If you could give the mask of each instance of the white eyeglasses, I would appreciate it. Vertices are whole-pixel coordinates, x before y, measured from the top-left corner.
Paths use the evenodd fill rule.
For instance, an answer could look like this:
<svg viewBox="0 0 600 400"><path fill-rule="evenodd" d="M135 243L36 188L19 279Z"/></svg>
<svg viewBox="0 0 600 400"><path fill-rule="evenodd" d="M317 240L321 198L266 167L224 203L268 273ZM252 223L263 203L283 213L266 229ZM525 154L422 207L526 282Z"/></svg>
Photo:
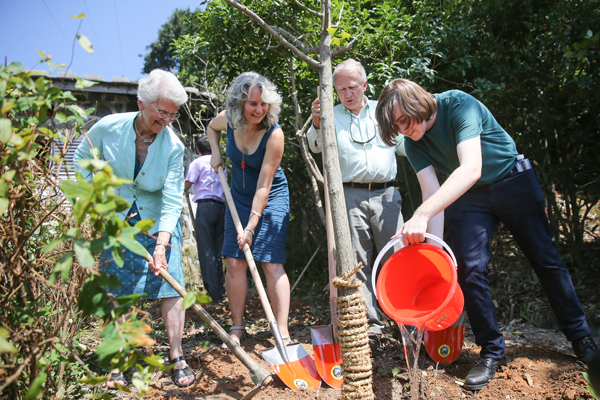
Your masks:
<svg viewBox="0 0 600 400"><path fill-rule="evenodd" d="M180 113L169 113L162 110L158 110L153 104L150 104L157 112L160 118L167 120L174 121L180 117Z"/></svg>

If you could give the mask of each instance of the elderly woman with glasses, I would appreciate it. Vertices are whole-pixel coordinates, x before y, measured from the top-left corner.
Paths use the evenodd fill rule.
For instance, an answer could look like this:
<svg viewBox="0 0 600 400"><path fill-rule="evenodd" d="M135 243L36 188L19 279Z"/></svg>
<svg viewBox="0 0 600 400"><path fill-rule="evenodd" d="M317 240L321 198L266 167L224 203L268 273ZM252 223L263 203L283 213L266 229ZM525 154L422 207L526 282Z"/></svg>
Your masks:
<svg viewBox="0 0 600 400"><path fill-rule="evenodd" d="M181 227L180 218L183 202L183 160L184 146L168 124L179 117L178 108L188 100L187 94L174 74L160 70L154 70L146 78L139 80L138 93L139 112L115 114L104 117L91 128L75 153L75 160L92 158L92 147L98 150L100 158L109 162L116 175L132 181L117 188L117 193L131 204L129 211L120 217L128 220L131 225L143 219L153 219L154 225L147 232L151 235L139 234L136 239L150 252L154 262L148 263L141 257L127 250L123 252L124 265L120 267L113 261L112 248L103 252L101 258L101 271L118 277L121 286L110 291L116 298L133 294L145 294L145 299L160 298L162 315L164 320L170 345L170 360L174 363L173 382L180 387L189 386L195 379L194 372L188 367L183 355L182 342L185 313L182 309L182 299L172 287L158 275L163 267L182 285L184 284L181 263ZM112 372L107 385L111 389L116 381L123 386L127 383L124 376L116 370Z"/></svg>

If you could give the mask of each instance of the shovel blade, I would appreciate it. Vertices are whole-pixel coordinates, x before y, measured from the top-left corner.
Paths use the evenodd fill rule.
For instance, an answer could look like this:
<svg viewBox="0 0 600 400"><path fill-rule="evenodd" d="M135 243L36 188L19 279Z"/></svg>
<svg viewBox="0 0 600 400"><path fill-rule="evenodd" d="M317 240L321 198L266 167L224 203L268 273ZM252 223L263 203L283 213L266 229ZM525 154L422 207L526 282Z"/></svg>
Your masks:
<svg viewBox="0 0 600 400"><path fill-rule="evenodd" d="M311 334L316 367L319 374L324 381L330 386L337 389L341 389L343 383L341 349L339 343L334 342L334 339L331 325L325 325L323 326L311 327Z"/></svg>
<svg viewBox="0 0 600 400"><path fill-rule="evenodd" d="M284 383L288 387L293 390L304 389L318 389L322 383L314 361L299 343L286 345L286 352L290 363L285 363L278 349L275 347L263 350L260 352L264 360L268 363L271 368Z"/></svg>
<svg viewBox="0 0 600 400"><path fill-rule="evenodd" d="M435 361L441 363L450 364L456 360L460 353L463 347L466 318L466 314L463 310L462 314L455 324L443 330L437 331L433 331L425 330L424 335L424 342L426 350L430 357Z"/></svg>

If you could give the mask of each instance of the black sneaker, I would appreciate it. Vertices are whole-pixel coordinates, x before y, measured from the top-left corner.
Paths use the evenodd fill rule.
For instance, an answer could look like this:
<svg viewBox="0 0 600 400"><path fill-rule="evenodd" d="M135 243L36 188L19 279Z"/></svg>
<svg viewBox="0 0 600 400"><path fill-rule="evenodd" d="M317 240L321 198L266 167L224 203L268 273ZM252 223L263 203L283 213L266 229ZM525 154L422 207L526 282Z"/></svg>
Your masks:
<svg viewBox="0 0 600 400"><path fill-rule="evenodd" d="M593 357L595 353L599 348L589 334L581 338L575 340L571 342L573 350L576 356L583 362L587 365L591 362Z"/></svg>

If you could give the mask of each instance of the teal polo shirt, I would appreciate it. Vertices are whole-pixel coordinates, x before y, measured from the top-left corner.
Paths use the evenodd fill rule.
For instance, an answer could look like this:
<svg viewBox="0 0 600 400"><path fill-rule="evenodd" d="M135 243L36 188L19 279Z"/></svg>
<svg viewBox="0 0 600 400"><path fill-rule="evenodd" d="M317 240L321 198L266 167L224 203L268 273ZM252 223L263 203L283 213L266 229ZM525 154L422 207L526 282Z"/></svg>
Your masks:
<svg viewBox="0 0 600 400"><path fill-rule="evenodd" d="M406 137L405 146L408 159L416 173L431 165L448 175L460 166L457 150L457 144L480 135L482 155L482 175L475 185L479 186L488 185L505 177L515 164L517 153L515 142L499 124L485 105L467 93L457 90L453 90L434 95L437 103L437 118L434 126L418 142Z"/></svg>

